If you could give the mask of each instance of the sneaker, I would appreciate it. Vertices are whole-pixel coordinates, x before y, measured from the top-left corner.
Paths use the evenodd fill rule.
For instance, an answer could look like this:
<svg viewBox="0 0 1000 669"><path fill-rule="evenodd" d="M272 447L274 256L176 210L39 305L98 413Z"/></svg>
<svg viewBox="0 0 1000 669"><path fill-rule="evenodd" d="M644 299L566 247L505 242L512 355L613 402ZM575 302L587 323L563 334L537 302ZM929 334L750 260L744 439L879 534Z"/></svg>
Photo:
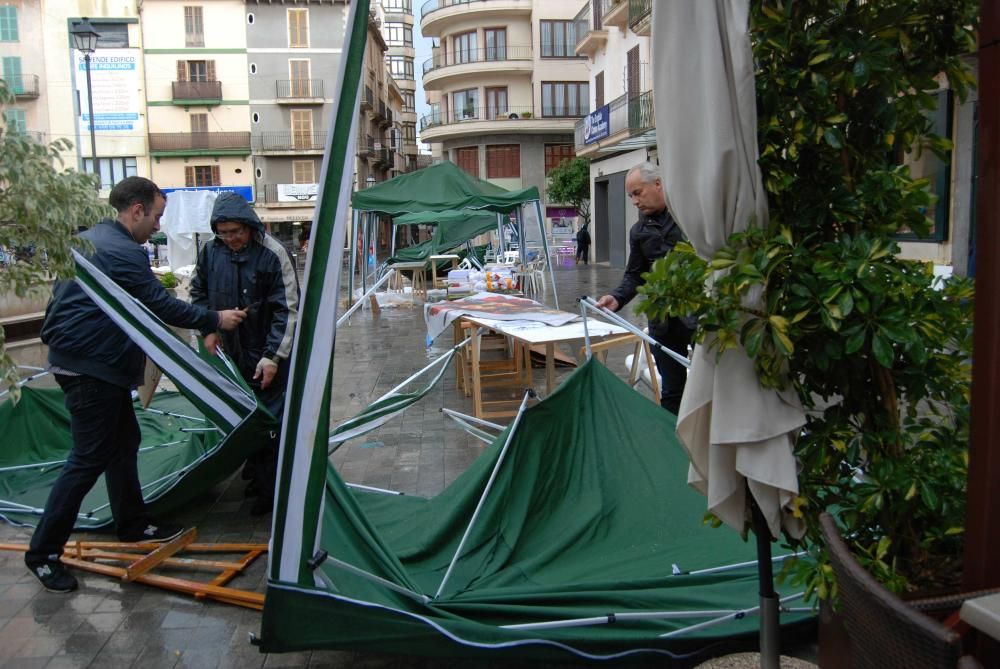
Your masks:
<svg viewBox="0 0 1000 669"><path fill-rule="evenodd" d="M158 525L150 523L143 530L134 533L123 535L118 538L125 542L150 543L160 543L172 540L180 536L184 532L184 527L180 525L168 524L162 524Z"/></svg>
<svg viewBox="0 0 1000 669"><path fill-rule="evenodd" d="M41 583L46 591L57 593L68 593L78 589L78 581L58 559L51 559L38 563L26 563L30 571Z"/></svg>

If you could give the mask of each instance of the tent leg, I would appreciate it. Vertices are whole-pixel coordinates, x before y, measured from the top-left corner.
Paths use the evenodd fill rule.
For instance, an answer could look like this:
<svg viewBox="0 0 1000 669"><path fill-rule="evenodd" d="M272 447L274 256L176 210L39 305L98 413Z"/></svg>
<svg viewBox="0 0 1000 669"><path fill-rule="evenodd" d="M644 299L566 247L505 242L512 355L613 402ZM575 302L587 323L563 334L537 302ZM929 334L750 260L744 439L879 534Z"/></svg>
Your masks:
<svg viewBox="0 0 1000 669"><path fill-rule="evenodd" d="M780 669L779 614L779 602L774 589L771 553L771 537L766 520L749 490L747 490L751 506L753 521L753 528L757 544L757 558L759 583L760 621L760 665L762 669Z"/></svg>
<svg viewBox="0 0 1000 669"><path fill-rule="evenodd" d="M347 303L348 307L353 306L354 275L356 268L357 242L357 235L360 222L360 211L352 210L352 222L349 247L349 271L347 276L348 282L348 292Z"/></svg>
<svg viewBox="0 0 1000 669"><path fill-rule="evenodd" d="M548 239L546 235L544 219L540 201L535 200L534 205L542 237L543 251L546 265L548 269L553 292L553 296L556 310L559 308L558 293L554 273L553 264L549 252Z"/></svg>

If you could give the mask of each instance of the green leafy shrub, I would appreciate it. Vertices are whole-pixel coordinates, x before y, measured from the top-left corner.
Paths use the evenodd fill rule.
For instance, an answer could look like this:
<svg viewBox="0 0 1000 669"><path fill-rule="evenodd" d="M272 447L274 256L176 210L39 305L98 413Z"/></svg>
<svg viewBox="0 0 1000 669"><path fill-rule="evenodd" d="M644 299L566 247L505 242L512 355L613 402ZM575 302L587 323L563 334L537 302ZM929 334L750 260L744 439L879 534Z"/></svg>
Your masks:
<svg viewBox="0 0 1000 669"><path fill-rule="evenodd" d="M931 151L947 160L951 142L930 132L937 91L943 79L961 99L973 80L961 57L973 50L977 3L971 0L899 0L888 2L766 0L751 6L751 33L757 72L759 162L768 198L770 225L732 236L725 247L706 263L687 244L654 265L647 278L641 309L651 315L696 313L700 320L697 340L719 351L745 346L765 387L794 386L807 410L809 421L795 448L801 464L799 506L808 527L805 540L816 560L789 565L790 575L822 598L832 594L832 581L823 551L817 514L827 508L836 514L853 549L875 576L894 590L956 583L960 577L969 419L972 283L956 276L936 288L930 265L899 259L898 233L929 234L930 222L924 215L932 203L926 180L913 179L899 158L906 152ZM747 295L763 294L759 309L749 309Z"/></svg>

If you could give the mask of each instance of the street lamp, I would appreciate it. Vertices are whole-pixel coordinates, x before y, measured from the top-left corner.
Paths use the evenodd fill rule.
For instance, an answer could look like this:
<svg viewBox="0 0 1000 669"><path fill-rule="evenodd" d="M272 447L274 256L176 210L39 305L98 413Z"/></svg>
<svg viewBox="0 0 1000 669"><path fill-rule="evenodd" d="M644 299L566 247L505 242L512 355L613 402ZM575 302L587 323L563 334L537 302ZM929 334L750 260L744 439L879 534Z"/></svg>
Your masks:
<svg viewBox="0 0 1000 669"><path fill-rule="evenodd" d="M99 174L97 160L95 123L93 107L93 93L91 75L91 54L96 50L99 36L90 23L88 18L84 17L81 22L75 22L70 32L72 37L75 49L84 54L86 74L91 151L93 174Z"/></svg>

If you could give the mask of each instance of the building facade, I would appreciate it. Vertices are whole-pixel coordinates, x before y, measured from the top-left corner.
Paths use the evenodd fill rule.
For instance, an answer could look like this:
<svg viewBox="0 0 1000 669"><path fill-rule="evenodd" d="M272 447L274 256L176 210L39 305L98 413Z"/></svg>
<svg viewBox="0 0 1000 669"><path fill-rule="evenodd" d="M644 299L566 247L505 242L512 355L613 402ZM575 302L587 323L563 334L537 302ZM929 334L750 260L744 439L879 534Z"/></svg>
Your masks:
<svg viewBox="0 0 1000 669"><path fill-rule="evenodd" d="M386 66L402 97L402 107L396 123L400 132L402 142L400 150L404 158L404 171L412 171L417 169L416 158L418 152L416 138L417 119L415 101L416 90L414 36L414 20L412 0L381 0L380 7L382 26L382 33L387 49L385 56Z"/></svg>
<svg viewBox="0 0 1000 669"><path fill-rule="evenodd" d="M421 33L436 39L432 57L420 65L432 112L420 120L421 140L432 145L432 152L456 163L470 174L509 189L537 186L544 199L549 228L556 238L572 236L575 212L547 199L546 172L574 154L573 133L575 122L589 112L591 101L587 62L575 52L577 7L569 3L534 0L483 0L473 3L450 0L430 0L421 7Z"/></svg>
<svg viewBox="0 0 1000 669"><path fill-rule="evenodd" d="M575 130L575 152L590 159L593 256L596 262L608 262L612 267L625 267L628 251L628 231L639 215L625 193L624 182L627 171L636 164L656 158L656 145L651 72L650 36L651 3L622 0L593 0L584 4L576 16L577 30L576 52L587 57L590 71L592 112L577 122Z"/></svg>
<svg viewBox="0 0 1000 669"><path fill-rule="evenodd" d="M9 92L14 95L14 103L3 110L3 121L9 130L25 134L39 141L46 141L49 129L47 92L48 84L46 76L44 50L37 48L43 41L43 16L40 2L31 0L6 0L0 4L0 76L6 83Z"/></svg>

